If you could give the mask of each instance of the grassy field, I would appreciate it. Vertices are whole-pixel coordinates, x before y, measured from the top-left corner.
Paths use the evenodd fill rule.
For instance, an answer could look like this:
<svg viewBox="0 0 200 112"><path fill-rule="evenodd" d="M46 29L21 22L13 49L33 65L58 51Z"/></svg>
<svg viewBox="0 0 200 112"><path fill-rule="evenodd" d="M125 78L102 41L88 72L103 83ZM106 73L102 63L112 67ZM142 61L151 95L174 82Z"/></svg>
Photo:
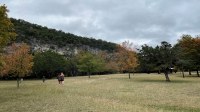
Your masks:
<svg viewBox="0 0 200 112"><path fill-rule="evenodd" d="M127 74L115 74L117 75L93 76L89 79L88 77L70 77L65 78L65 85L59 85L56 79L48 80L44 83L42 83L42 80L26 80L22 82L19 89L16 88L16 81L0 81L0 112L200 112L200 78L194 77L187 77L183 79L180 74L170 76L172 82L165 82L164 75L150 74L136 74L129 80Z"/></svg>

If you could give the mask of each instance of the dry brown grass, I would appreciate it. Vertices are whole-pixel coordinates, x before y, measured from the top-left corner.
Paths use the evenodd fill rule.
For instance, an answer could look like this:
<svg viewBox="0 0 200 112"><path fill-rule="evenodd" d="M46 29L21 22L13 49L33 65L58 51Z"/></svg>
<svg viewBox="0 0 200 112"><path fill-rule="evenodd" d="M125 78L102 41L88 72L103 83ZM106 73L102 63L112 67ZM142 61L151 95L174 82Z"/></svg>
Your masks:
<svg viewBox="0 0 200 112"><path fill-rule="evenodd" d="M18 90L16 87L16 81L0 81L0 112L200 112L200 79L196 77L187 77L183 79L180 74L170 76L172 82L165 82L163 75L151 74L152 75L144 74L136 74L129 80L127 74L117 74L115 75L93 76L89 79L86 77L75 77L65 78L65 84L59 86L56 79L48 80L43 84L41 80L27 81L23 81Z"/></svg>

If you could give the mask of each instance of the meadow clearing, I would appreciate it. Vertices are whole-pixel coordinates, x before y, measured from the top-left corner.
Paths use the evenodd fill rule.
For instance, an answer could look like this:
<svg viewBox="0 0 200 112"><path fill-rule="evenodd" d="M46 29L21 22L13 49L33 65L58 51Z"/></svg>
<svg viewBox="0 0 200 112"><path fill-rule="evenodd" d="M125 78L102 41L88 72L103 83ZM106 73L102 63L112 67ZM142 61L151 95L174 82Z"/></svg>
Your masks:
<svg viewBox="0 0 200 112"><path fill-rule="evenodd" d="M87 76L77 77L65 77L65 85L59 85L56 79L52 79L48 80L44 83L40 80L25 80L20 84L20 88L18 90L16 86L16 81L0 81L0 112L200 112L200 79L197 77L188 76L188 74L186 78L181 77L180 73L170 75L171 82L165 82L165 78L163 74L162 75L154 74L137 74L131 75L131 79L128 79L128 74L102 75L91 76L90 80Z"/></svg>

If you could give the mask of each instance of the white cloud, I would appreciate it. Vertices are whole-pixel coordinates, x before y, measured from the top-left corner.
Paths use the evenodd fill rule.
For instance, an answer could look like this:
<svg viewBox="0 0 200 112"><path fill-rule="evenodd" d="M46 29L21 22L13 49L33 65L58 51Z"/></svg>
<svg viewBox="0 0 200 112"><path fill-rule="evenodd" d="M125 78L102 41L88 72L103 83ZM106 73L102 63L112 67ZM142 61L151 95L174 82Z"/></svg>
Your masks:
<svg viewBox="0 0 200 112"><path fill-rule="evenodd" d="M176 43L177 39L184 33L185 34L198 35L200 28L199 24L200 22L200 6L199 8L200 0L153 0L123 0L125 1L117 0L61 0L57 1L53 0L36 0L1 0L2 4L7 4L9 11L9 16L16 18L20 18L34 23L53 28L73 33L77 35L86 36L105 40L118 43L124 40L128 40L139 45L146 44L154 45L158 44L162 41L167 41L173 44Z"/></svg>

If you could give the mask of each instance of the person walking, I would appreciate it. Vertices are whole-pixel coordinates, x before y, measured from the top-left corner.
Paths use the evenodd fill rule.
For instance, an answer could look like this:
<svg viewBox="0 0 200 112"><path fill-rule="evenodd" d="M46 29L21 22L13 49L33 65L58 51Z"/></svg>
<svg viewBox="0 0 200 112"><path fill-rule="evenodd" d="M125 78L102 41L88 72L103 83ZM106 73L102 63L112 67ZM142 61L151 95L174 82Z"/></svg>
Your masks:
<svg viewBox="0 0 200 112"><path fill-rule="evenodd" d="M60 77L61 84L64 84L64 74L65 73L61 72Z"/></svg>
<svg viewBox="0 0 200 112"><path fill-rule="evenodd" d="M58 74L57 77L59 85L60 83L61 85L61 74Z"/></svg>
<svg viewBox="0 0 200 112"><path fill-rule="evenodd" d="M45 76L43 74L43 78L42 79L44 84L45 80Z"/></svg>

